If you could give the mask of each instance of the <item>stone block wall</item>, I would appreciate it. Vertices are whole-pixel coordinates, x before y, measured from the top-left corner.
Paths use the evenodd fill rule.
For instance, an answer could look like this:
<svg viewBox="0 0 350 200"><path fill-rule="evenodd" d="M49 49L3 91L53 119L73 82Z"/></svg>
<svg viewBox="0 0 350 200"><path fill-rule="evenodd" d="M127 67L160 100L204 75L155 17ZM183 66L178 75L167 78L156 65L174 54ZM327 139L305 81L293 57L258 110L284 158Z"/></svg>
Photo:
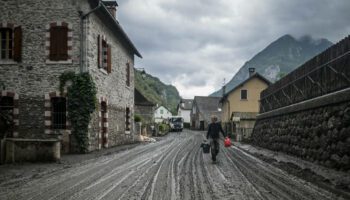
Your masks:
<svg viewBox="0 0 350 200"><path fill-rule="evenodd" d="M80 21L77 1L69 0L49 0L45 1L29 0L24 1L16 0L6 1L2 0L0 8L0 27L9 27L10 25L14 27L21 27L22 33L22 42L21 61L7 60L0 60L0 80L4 85L6 91L18 94L18 132L15 136L21 138L57 138L58 134L45 134L45 95L58 91L59 82L58 77L65 71L78 71L79 65ZM70 29L69 33L70 39L69 45L72 49L68 51L72 59L68 62L52 62L48 61L48 46L49 28L51 23L61 24L63 22L67 23ZM84 7L88 7L87 2Z"/></svg>
<svg viewBox="0 0 350 200"><path fill-rule="evenodd" d="M87 33L87 53L87 64L89 73L91 74L95 82L97 89L97 97L101 103L101 99L107 102L107 106L108 118L106 119L107 125L107 129L106 146L100 140L104 137L101 128L103 126L99 112L101 111L101 105L99 107L92 116L89 129L90 145L90 150L94 150L117 145L130 143L134 142L133 124L134 114L134 54L123 45L123 40L116 36L114 30L110 27L103 25L104 18L98 14L93 13L86 19ZM111 47L111 71L110 73L98 67L98 35L102 36ZM126 131L126 108L130 108L130 131ZM127 79L127 63L130 67L130 85L126 85Z"/></svg>
<svg viewBox="0 0 350 200"><path fill-rule="evenodd" d="M350 171L350 101L345 99L349 98L349 89L347 91L329 95L313 100L307 102L303 102L285 109L270 112L259 116L252 135L252 141L255 145L275 151L283 152L315 163L326 167L344 171Z"/></svg>
<svg viewBox="0 0 350 200"><path fill-rule="evenodd" d="M63 139L64 147L73 152L77 151L74 135L66 135L48 130L51 124L46 97L51 93L58 92L59 82L59 76L66 71L72 71L79 72L80 64L80 18L79 11L86 13L92 9L87 0L47 0L43 1L33 0L22 1L18 0L0 0L0 27L16 27L21 26L22 34L22 58L19 62L12 60L0 60L0 80L5 86L5 91L18 94L18 110L16 106L18 127L17 138L43 139L54 138ZM134 75L133 71L134 55L125 45L125 39L121 34L110 28L111 20L99 17L97 13L102 14L102 9L88 16L84 23L86 38L84 45L88 50L84 54L87 60L84 64L84 69L92 75L98 90L97 99L103 98L108 101L108 121L104 124L101 120L100 107L93 113L88 133L90 140L89 150L101 149L101 125L105 125L108 130L106 137L107 146L111 146L133 142L133 135ZM67 24L68 30L68 52L70 58L66 61L48 61L48 49L50 33L49 28L54 24L60 25ZM110 74L99 69L97 65L97 34L106 37L112 49L112 70ZM125 114L126 108L130 108L131 113L130 117L131 131L125 131ZM126 86L127 62L130 67L130 85Z"/></svg>

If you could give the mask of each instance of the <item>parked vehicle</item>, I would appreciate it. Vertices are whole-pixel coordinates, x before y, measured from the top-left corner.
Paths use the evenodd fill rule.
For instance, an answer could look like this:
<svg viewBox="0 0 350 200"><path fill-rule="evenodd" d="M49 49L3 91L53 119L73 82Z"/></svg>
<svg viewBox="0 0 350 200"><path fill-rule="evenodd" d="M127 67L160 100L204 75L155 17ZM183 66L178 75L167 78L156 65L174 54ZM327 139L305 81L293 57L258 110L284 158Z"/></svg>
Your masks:
<svg viewBox="0 0 350 200"><path fill-rule="evenodd" d="M169 123L171 131L178 131L182 132L183 128L183 123L184 121L182 117L178 116L174 116L169 118Z"/></svg>

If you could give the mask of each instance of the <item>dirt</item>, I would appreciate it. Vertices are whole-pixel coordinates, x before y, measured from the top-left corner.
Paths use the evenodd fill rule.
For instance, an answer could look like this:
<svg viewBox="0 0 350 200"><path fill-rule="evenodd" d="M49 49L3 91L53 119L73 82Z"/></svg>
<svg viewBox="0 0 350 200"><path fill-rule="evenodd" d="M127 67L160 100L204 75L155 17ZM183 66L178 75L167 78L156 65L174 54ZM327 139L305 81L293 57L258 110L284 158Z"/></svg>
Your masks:
<svg viewBox="0 0 350 200"><path fill-rule="evenodd" d="M320 187L330 191L341 196L346 199L350 199L350 174L345 172L339 171L332 169L328 169L322 166L317 165L308 161L305 161L298 158L287 155L283 153L277 152L273 152L269 150L258 147L254 147L244 143L244 145L236 143L237 147L238 146L246 152L250 153L256 157L295 176L299 177L308 181Z"/></svg>
<svg viewBox="0 0 350 200"><path fill-rule="evenodd" d="M102 154L82 162L76 162L61 164L52 164L36 176L28 177L24 182L25 173L19 173L17 177L3 178L0 184L0 199L115 199L248 199L330 199L343 199L339 196L292 175L235 147L226 148L221 145L217 163L212 163L209 154L203 154L200 145L204 138L204 133L185 130L182 134L170 134L157 142L133 146L132 148ZM18 167L18 172L22 172L24 168ZM0 169L0 173L6 172Z"/></svg>

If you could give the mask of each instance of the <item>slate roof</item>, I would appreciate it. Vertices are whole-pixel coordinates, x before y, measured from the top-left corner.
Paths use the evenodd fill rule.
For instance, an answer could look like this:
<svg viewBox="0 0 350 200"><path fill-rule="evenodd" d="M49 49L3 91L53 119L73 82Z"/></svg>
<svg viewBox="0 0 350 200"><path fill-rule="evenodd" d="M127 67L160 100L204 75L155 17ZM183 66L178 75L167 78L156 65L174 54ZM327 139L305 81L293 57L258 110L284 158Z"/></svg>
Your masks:
<svg viewBox="0 0 350 200"><path fill-rule="evenodd" d="M180 107L181 109L186 110L190 110L192 109L193 99L181 99L180 103L178 104L178 108Z"/></svg>
<svg viewBox="0 0 350 200"><path fill-rule="evenodd" d="M135 88L134 90L135 104L135 105L146 106L155 106L155 104L151 102L145 97Z"/></svg>
<svg viewBox="0 0 350 200"><path fill-rule="evenodd" d="M198 111L205 121L210 122L212 114L213 115L217 115L219 122L221 118L221 111L218 111L219 105L219 103L221 99L221 97L195 96L194 99L194 101L196 105Z"/></svg>
<svg viewBox="0 0 350 200"><path fill-rule="evenodd" d="M111 4L107 2L103 3L101 3L102 7L95 11L96 15L100 16L102 18L102 22L103 22L110 28L117 38L120 38L121 40L122 45L128 49L133 53L139 57L142 58L142 56L136 48L135 46L129 38L119 23L112 15L108 10L106 7L106 4ZM87 0L90 4L91 9L92 9L96 8L99 4L101 0Z"/></svg>

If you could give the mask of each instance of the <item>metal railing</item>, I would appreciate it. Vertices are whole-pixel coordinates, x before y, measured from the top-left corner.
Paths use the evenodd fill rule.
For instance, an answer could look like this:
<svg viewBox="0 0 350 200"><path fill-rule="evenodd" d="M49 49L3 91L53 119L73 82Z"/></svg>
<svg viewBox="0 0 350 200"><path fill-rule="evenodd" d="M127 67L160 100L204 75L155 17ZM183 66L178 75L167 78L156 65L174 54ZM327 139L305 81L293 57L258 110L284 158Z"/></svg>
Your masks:
<svg viewBox="0 0 350 200"><path fill-rule="evenodd" d="M269 87L261 93L260 108L260 113L266 112L300 102L337 91L350 87L350 36L347 37L305 63L298 68Z"/></svg>

